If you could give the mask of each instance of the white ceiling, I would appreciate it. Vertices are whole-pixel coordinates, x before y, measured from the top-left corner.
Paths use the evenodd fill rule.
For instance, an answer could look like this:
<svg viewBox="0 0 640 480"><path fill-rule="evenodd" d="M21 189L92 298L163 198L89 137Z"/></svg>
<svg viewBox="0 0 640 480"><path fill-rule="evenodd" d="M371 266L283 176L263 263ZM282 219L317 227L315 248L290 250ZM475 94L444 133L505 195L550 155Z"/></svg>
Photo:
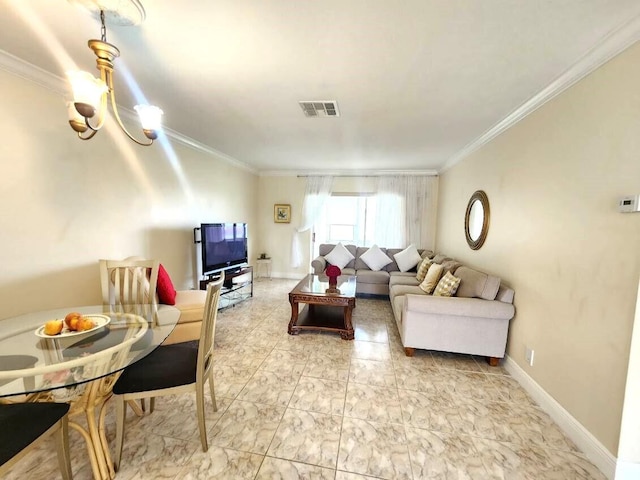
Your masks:
<svg viewBox="0 0 640 480"><path fill-rule="evenodd" d="M307 0L145 0L146 20L136 27L107 26L107 39L122 51L116 63L116 90L121 105L129 107L137 102L127 94L123 72L125 63L149 102L162 107L165 127L263 173L410 171L439 171L540 103L639 38L640 1L636 0ZM88 38L99 38L99 26L95 19L66 0L0 0L0 50L62 78L74 61L80 69L94 71L94 55L86 46ZM300 100L337 100L341 115L337 118L306 118L298 104ZM61 117L67 115L61 103Z"/></svg>

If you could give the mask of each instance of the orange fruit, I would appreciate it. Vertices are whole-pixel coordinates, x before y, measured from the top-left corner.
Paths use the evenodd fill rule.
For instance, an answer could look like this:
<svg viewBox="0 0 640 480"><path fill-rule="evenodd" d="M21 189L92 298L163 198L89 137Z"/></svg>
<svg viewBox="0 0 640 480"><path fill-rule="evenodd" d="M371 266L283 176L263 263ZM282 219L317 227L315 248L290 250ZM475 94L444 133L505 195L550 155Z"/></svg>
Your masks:
<svg viewBox="0 0 640 480"><path fill-rule="evenodd" d="M81 317L78 319L77 326L77 331L85 331L95 327L95 322L89 318L85 317Z"/></svg>
<svg viewBox="0 0 640 480"><path fill-rule="evenodd" d="M46 322L44 326L44 333L47 335L55 335L59 334L62 330L64 324L62 320L53 320Z"/></svg>
<svg viewBox="0 0 640 480"><path fill-rule="evenodd" d="M73 331L77 330L77 324L79 320L82 316L80 313L76 312L72 312L68 314L65 317L64 321L68 328Z"/></svg>

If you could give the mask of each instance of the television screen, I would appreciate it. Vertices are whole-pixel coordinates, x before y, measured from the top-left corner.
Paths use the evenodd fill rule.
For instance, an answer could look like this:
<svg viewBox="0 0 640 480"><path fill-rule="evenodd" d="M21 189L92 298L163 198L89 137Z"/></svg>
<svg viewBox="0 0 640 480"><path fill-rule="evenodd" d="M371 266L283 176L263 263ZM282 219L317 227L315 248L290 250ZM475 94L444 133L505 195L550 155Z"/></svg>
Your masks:
<svg viewBox="0 0 640 480"><path fill-rule="evenodd" d="M202 269L202 273L205 274L244 264L248 262L247 237L247 227L246 223L215 223L211 224L201 224Z"/></svg>

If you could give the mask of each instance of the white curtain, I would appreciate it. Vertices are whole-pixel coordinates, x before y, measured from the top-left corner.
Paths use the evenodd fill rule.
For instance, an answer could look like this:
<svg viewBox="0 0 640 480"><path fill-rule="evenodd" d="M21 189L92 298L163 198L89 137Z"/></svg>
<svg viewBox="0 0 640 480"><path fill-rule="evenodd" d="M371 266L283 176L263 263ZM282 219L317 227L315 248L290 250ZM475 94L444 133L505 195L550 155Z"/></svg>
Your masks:
<svg viewBox="0 0 640 480"><path fill-rule="evenodd" d="M301 223L293 235L291 253L292 251L291 263L293 268L297 268L301 266L303 258L300 234L311 229L320 216L331 193L333 178L332 176L314 176L312 177L307 177L307 182L303 206Z"/></svg>
<svg viewBox="0 0 640 480"><path fill-rule="evenodd" d="M435 220L433 204L436 193L434 187L437 181L435 177L427 176L384 176L379 178L376 199L375 242L379 245L389 248L403 248L412 243L419 248L432 248L433 234L435 227Z"/></svg>
<svg viewBox="0 0 640 480"><path fill-rule="evenodd" d="M383 176L378 179L376 202L375 231L374 241L378 246L389 248L402 248L405 244L405 203L406 177L387 176Z"/></svg>

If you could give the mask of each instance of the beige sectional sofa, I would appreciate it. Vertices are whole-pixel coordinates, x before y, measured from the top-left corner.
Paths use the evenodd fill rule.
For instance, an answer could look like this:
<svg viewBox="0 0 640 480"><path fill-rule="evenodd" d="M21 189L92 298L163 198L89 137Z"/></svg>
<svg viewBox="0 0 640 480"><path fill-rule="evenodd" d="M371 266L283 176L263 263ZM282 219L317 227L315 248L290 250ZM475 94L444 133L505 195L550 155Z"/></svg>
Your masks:
<svg viewBox="0 0 640 480"><path fill-rule="evenodd" d="M390 277L395 276L403 277L407 276L415 278L416 273L415 268L412 272L401 272L393 256L403 250L401 249L381 249L388 257L394 261L379 271L372 271L361 259L362 254L368 250L368 247L357 247L354 245L344 245L347 249L355 258L350 262L342 270L343 275L357 275L356 294L389 295L389 291ZM314 259L311 263L314 274L322 274L325 270L328 264L324 257L330 253L336 245L333 244L320 244L319 249L319 256ZM422 256L433 255L431 251L417 249Z"/></svg>
<svg viewBox="0 0 640 480"><path fill-rule="evenodd" d="M509 324L515 313L513 302L514 291L502 283L500 278L475 270L443 255L434 255L429 251L419 251L423 257L427 256L462 280L454 297L441 297L429 295L422 291L416 278L416 271L400 272L395 261L380 272L372 272L364 264L358 263L358 259L366 249L348 245L347 249L357 257L342 272L357 275L357 293L370 293L389 296L399 333L407 356L412 356L416 349L433 350L486 356L493 366L505 355ZM323 244L320 248L320 256L312 261L314 273L322 273L327 266L323 256L332 251L333 245ZM391 259L399 250L387 249L387 254Z"/></svg>

